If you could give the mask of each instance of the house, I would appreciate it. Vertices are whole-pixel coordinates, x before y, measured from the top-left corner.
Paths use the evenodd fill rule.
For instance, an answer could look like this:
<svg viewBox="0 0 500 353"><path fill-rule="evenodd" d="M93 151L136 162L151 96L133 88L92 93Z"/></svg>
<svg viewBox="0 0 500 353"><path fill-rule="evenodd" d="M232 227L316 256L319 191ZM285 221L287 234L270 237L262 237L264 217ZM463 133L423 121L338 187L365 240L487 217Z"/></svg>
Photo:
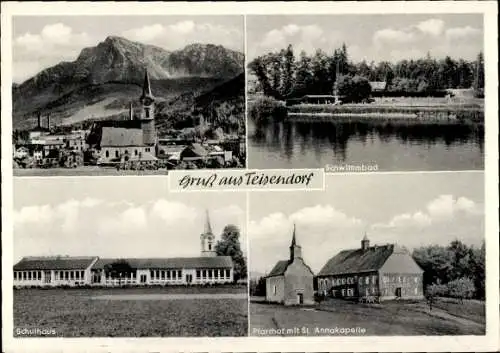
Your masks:
<svg viewBox="0 0 500 353"><path fill-rule="evenodd" d="M336 101L336 97L332 95L306 95L302 97L301 102L301 103L306 104L332 104Z"/></svg>
<svg viewBox="0 0 500 353"><path fill-rule="evenodd" d="M191 145L184 148L180 154L181 161L182 160L190 161L201 160L206 159L209 155L208 151L201 144L197 143L192 143Z"/></svg>
<svg viewBox="0 0 500 353"><path fill-rule="evenodd" d="M292 240L290 247L290 256L288 260L278 261L269 274L265 277L266 285L266 300L269 302L275 302L287 305L314 305L313 273L309 266L303 261L301 248L296 241L296 231L294 226Z"/></svg>
<svg viewBox="0 0 500 353"><path fill-rule="evenodd" d="M386 90L387 86L387 82L383 81L370 81L369 83L373 92L382 92Z"/></svg>
<svg viewBox="0 0 500 353"><path fill-rule="evenodd" d="M72 286L90 283L92 265L97 261L97 257L79 257L57 256L51 257L24 257L18 263L14 265L14 279L13 283L15 287L24 286L54 286L67 285Z"/></svg>
<svg viewBox="0 0 500 353"><path fill-rule="evenodd" d="M415 261L406 249L395 244L370 246L370 242L366 235L361 242L361 247L357 249L343 250L329 260L317 275L318 290L326 295L345 298L357 298L376 297L381 300L396 299L423 299L423 271Z"/></svg>
<svg viewBox="0 0 500 353"><path fill-rule="evenodd" d="M140 98L141 104L141 115L139 119L134 118L132 106L129 109L129 120L106 120L95 122L91 129L86 141L90 149L96 152L96 156L98 160L98 164L115 163L122 160L127 161L133 157L133 159L141 159L142 156L148 160L156 156L157 138L154 119L154 103L155 99L152 94L149 76L146 70L144 81L142 94Z"/></svg>
<svg viewBox="0 0 500 353"><path fill-rule="evenodd" d="M162 285L211 284L232 283L234 279L234 265L231 256L217 256L215 249L215 239L207 212L203 233L200 235L201 245L201 251L198 257L155 258L134 258L120 259L92 257L26 257L14 265L14 287L20 287L26 286L93 285L113 286L118 285ZM118 278L112 276L110 268L119 262L127 264L128 270L122 277Z"/></svg>

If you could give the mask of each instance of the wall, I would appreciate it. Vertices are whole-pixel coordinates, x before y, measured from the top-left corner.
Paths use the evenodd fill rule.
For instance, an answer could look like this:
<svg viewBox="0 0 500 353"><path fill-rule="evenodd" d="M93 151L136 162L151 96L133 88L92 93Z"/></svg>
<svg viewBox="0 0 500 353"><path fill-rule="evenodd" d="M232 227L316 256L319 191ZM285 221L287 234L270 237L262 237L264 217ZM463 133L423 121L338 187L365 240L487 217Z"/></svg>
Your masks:
<svg viewBox="0 0 500 353"><path fill-rule="evenodd" d="M127 151L131 159L135 160L138 159L140 154L144 157L147 155L155 156L155 148L152 146L148 147L144 146L128 146L126 147L102 147L99 153L99 158L98 163L108 163L112 161L127 155ZM108 152L108 156L106 156L106 152Z"/></svg>
<svg viewBox="0 0 500 353"><path fill-rule="evenodd" d="M266 300L270 302L275 302L282 303L284 302L285 282L284 276L275 276L266 278ZM274 290L275 287L275 292Z"/></svg>
<svg viewBox="0 0 500 353"><path fill-rule="evenodd" d="M284 297L285 305L291 305L298 304L297 294L302 292L303 298L303 304L310 305L314 304L313 275L301 258L296 258L288 267L285 273L285 293Z"/></svg>
<svg viewBox="0 0 500 353"><path fill-rule="evenodd" d="M401 288L401 299L421 299L424 297L423 288L423 274L394 273L380 272L381 284L381 295L382 299L388 300L397 298L396 294L397 288Z"/></svg>

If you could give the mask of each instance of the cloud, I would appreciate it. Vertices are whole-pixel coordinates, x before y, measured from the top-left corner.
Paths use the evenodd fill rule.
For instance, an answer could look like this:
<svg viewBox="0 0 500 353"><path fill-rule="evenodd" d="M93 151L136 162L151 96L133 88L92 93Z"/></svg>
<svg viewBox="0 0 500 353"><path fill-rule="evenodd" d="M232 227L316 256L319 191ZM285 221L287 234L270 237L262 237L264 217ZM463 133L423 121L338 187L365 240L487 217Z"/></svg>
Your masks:
<svg viewBox="0 0 500 353"><path fill-rule="evenodd" d="M196 43L212 44L221 45L234 50L243 51L243 26L240 28L218 24L206 23L197 23L190 20L178 22L170 25L155 24L129 29L121 33L122 36L130 40L137 41L158 46L170 50L178 50L189 44Z"/></svg>
<svg viewBox="0 0 500 353"><path fill-rule="evenodd" d="M476 28L474 28L470 26L466 26L464 27L456 27L447 29L445 33L446 38L451 41L464 40L466 40L475 37L479 37L482 33L482 31Z"/></svg>
<svg viewBox="0 0 500 353"><path fill-rule="evenodd" d="M34 34L27 32L17 37L13 38L13 59L14 67L13 78L15 82L19 82L32 76L44 68L51 66L63 61L75 60L78 55L83 48L92 44L92 40L88 34L84 32L77 33L70 27L62 23L55 23L44 26L39 33Z"/></svg>
<svg viewBox="0 0 500 353"><path fill-rule="evenodd" d="M395 45L394 44L399 45L405 43L412 42L415 38L415 34L411 32L404 30L397 30L390 28L380 30L376 31L373 36L373 41L376 46L383 46L387 44Z"/></svg>
<svg viewBox="0 0 500 353"><path fill-rule="evenodd" d="M32 255L56 255L60 254L77 255L94 255L106 257L157 257L198 256L200 249L199 235L203 232L205 214L205 210L180 202L162 199L143 204L109 202L90 198L86 198L79 200L69 200L56 205L36 205L23 207L14 211L14 252L16 258ZM240 228L242 250L246 250L246 214L239 204L229 204L225 206L210 208L212 228L217 239L225 225L234 224Z"/></svg>
<svg viewBox="0 0 500 353"><path fill-rule="evenodd" d="M279 50L285 47L290 43L294 43L294 49L297 54L303 50L310 54L314 53L317 49L324 49L331 45L339 44L341 40L340 32L336 31L326 31L316 24L304 25L299 25L291 23L278 28L272 29L264 34L256 43L251 45L250 49L252 52L251 56L260 55Z"/></svg>
<svg viewBox="0 0 500 353"><path fill-rule="evenodd" d="M416 26L421 32L432 35L433 36L439 36L443 31L445 24L444 20L438 19L428 19L430 20L423 21L417 24Z"/></svg>

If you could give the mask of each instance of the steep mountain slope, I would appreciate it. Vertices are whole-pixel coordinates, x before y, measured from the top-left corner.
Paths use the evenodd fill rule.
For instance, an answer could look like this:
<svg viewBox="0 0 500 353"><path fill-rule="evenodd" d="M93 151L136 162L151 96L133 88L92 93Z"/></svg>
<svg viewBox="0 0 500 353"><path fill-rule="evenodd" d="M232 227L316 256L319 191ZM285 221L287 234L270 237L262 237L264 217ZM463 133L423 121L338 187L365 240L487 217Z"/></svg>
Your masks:
<svg viewBox="0 0 500 353"><path fill-rule="evenodd" d="M243 71L244 59L243 54L216 45L192 44L181 50L170 52L158 47L130 41L119 37L111 36L96 46L83 49L77 59L72 62L62 62L41 72L19 85L13 85L13 122L15 128L25 128L33 123L37 111L41 111L45 114L50 113L56 123L63 123L65 118L69 117L80 109L106 99L113 98L108 106L116 108L125 108L130 100L138 97L146 68L150 76L155 94L161 100L192 91L196 93L207 90Z"/></svg>

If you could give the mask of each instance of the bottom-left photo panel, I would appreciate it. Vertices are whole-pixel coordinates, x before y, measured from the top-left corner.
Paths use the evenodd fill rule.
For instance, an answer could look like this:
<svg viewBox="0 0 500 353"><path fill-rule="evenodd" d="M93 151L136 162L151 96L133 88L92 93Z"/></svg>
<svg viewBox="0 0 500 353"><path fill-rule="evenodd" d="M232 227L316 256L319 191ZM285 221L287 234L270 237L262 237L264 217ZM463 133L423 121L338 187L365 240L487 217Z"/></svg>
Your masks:
<svg viewBox="0 0 500 353"><path fill-rule="evenodd" d="M13 299L14 337L225 337L246 336L248 332L247 239L246 232L247 218L245 193L169 193L166 179L154 177L124 177L120 178L18 178L14 180Z"/></svg>

